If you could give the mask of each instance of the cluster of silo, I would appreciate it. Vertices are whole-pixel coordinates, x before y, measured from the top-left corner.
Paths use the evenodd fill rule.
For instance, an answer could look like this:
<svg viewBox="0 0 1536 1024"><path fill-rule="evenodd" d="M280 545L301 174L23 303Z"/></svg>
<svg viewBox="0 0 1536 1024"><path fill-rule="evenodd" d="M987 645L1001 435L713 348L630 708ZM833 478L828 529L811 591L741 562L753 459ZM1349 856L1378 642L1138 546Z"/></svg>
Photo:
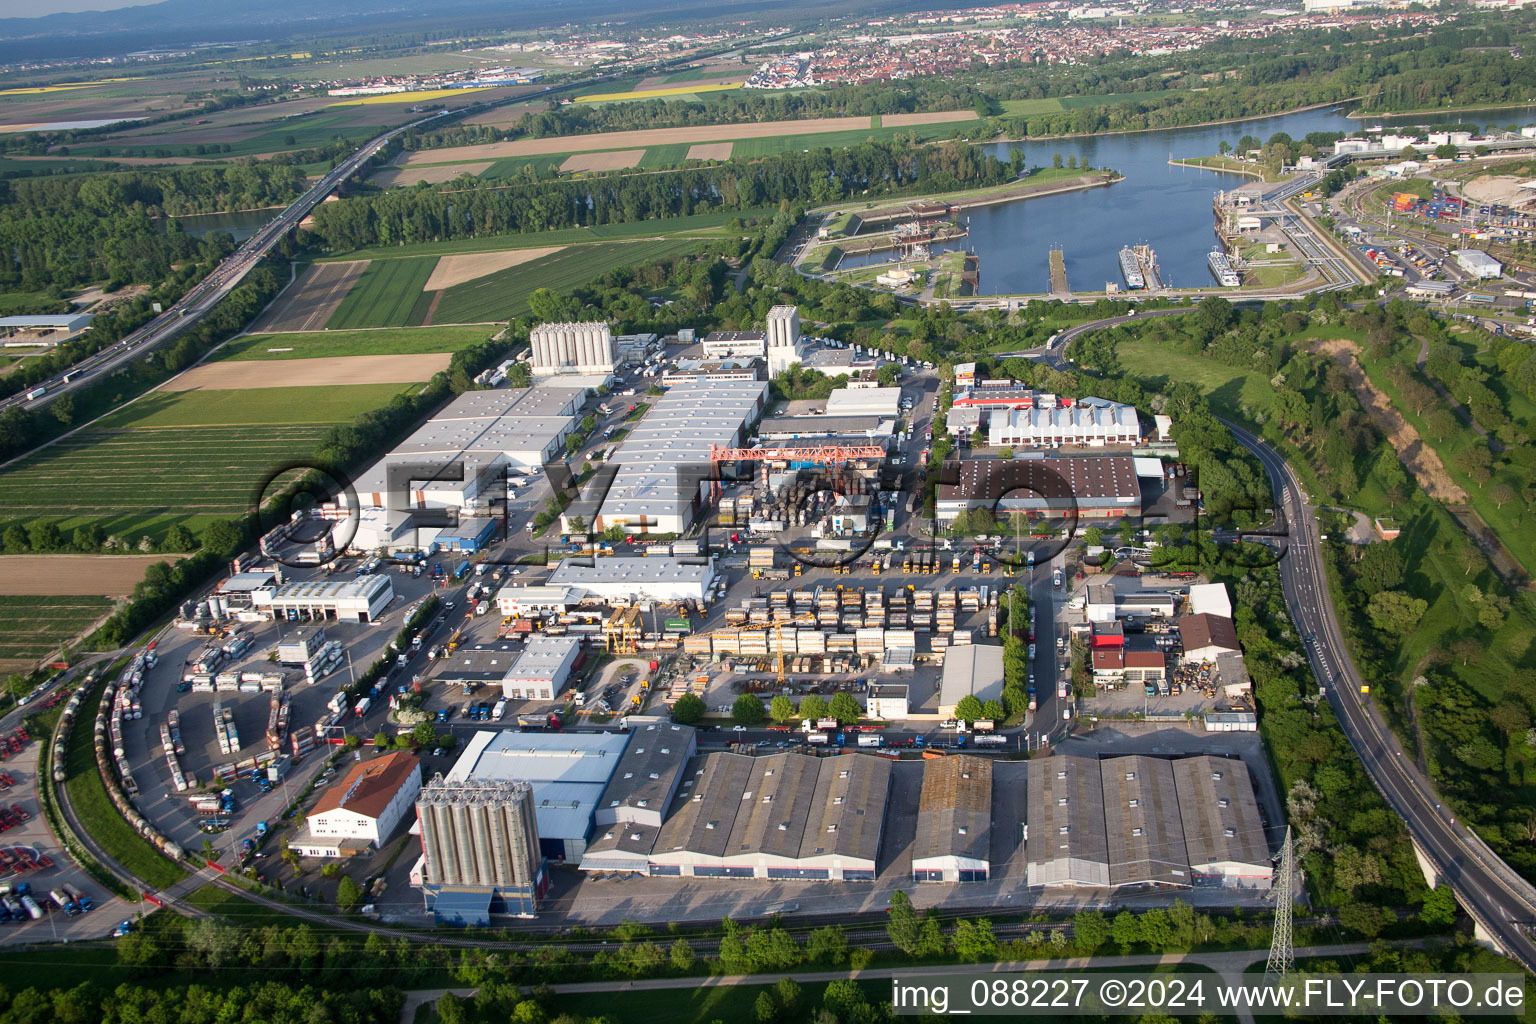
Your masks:
<svg viewBox="0 0 1536 1024"><path fill-rule="evenodd" d="M532 349L532 372L538 376L560 373L609 373L617 363L617 352L609 325L605 323L556 323L537 326L530 334Z"/></svg>
<svg viewBox="0 0 1536 1024"><path fill-rule="evenodd" d="M421 787L417 802L428 883L446 886L487 886L501 888L532 888L538 882L542 861L531 785L527 781L506 779L472 779L449 781L438 775Z"/></svg>

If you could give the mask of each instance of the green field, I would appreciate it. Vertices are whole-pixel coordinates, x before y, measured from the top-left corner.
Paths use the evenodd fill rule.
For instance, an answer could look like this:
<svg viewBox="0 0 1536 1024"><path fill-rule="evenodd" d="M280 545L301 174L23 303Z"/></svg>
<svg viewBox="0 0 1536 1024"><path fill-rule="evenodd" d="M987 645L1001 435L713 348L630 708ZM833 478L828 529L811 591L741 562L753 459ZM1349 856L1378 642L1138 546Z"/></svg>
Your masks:
<svg viewBox="0 0 1536 1024"><path fill-rule="evenodd" d="M1088 95L1026 100L1004 100L1001 104L1005 116L1011 117L1026 116L1101 106L1157 100L1185 90L1152 90L1143 92L1112 95Z"/></svg>
<svg viewBox="0 0 1536 1024"><path fill-rule="evenodd" d="M483 180L492 181L515 178L524 166L532 165L540 170L546 170L551 166L558 169L571 154L563 153L529 156L517 156L498 159L477 176Z"/></svg>
<svg viewBox="0 0 1536 1024"><path fill-rule="evenodd" d="M649 169L679 166L684 162L691 145L687 143L676 143L649 147L638 164L638 169Z"/></svg>
<svg viewBox="0 0 1536 1024"><path fill-rule="evenodd" d="M370 265L352 287L325 326L333 331L362 328L419 326L425 314L425 307L417 305L424 295L422 290L437 261L432 258L398 259Z"/></svg>
<svg viewBox="0 0 1536 1024"><path fill-rule="evenodd" d="M434 317L444 322L468 323L506 320L527 310L527 298L539 287L563 292L584 284L613 267L636 265L660 257L690 251L697 243L692 239L671 239L645 242L610 242L573 248L445 290Z"/></svg>
<svg viewBox="0 0 1536 1024"><path fill-rule="evenodd" d="M1169 385L1181 381L1189 381L1211 398L1214 407L1220 415L1240 416L1243 408L1268 414L1273 393L1262 373L1243 371L1212 360L1173 349L1167 343L1126 339L1118 342L1116 348L1118 361L1128 375L1152 382L1163 381Z"/></svg>
<svg viewBox="0 0 1536 1024"><path fill-rule="evenodd" d="M717 237L725 233L721 229L732 220L771 216L775 212L767 207L742 211L718 211L675 218L562 229L532 233L487 236L408 245L380 246L327 255L317 262L399 259L544 247L629 238L653 238L660 235L690 234L698 238ZM349 301L362 284L361 279L348 296Z"/></svg>
<svg viewBox="0 0 1536 1024"><path fill-rule="evenodd" d="M223 346L213 357L218 360L241 361L261 361L343 356L454 352L487 339L491 332L480 326L448 326L444 327L417 327L377 330L312 332L290 334L265 334L244 336Z"/></svg>
<svg viewBox="0 0 1536 1024"><path fill-rule="evenodd" d="M35 662L55 651L59 644L78 635L113 608L114 602L109 598L94 596L28 596L0 595L0 663L11 661Z"/></svg>
<svg viewBox="0 0 1536 1024"><path fill-rule="evenodd" d="M921 142L948 138L956 128L963 134L968 129L981 127L982 122L972 119L960 121L905 127L883 127L797 135L734 140L732 151L732 159L765 157L787 152L820 148L843 148L857 145L869 140L892 141L898 134L905 136L915 135Z"/></svg>
<svg viewBox="0 0 1536 1024"><path fill-rule="evenodd" d="M700 82L749 74L752 68L747 65L743 65L738 68L730 68L719 66L691 69L668 76L665 80L665 84L669 86L694 82Z"/></svg>
<svg viewBox="0 0 1536 1024"><path fill-rule="evenodd" d="M284 426L348 422L360 414L386 405L398 393L418 391L418 384L357 384L319 387L276 387L218 391L156 392L98 421L91 430L137 430L166 427L205 427L216 430L226 426L263 425Z"/></svg>

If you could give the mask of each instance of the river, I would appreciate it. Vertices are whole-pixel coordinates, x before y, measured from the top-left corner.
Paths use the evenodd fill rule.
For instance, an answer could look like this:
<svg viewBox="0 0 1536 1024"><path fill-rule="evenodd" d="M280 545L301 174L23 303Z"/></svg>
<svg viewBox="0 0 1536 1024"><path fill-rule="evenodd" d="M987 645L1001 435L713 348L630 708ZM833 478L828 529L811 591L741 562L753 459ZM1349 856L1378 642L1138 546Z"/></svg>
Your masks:
<svg viewBox="0 0 1536 1024"><path fill-rule="evenodd" d="M1164 283L1173 287L1203 287L1213 283L1205 258L1215 242L1212 200L1215 193L1252 179L1243 176L1169 165L1169 160L1215 154L1222 140L1234 145L1245 134L1264 140L1281 131L1300 141L1310 131L1353 131L1362 127L1443 123L1457 120L1458 112L1363 120L1347 118L1341 106L1209 126L988 145L981 148L1006 161L1012 148L1024 148L1028 165L1051 166L1053 154L1121 172L1125 179L1109 186L972 209L960 215L971 223L967 246L980 256L980 295L1043 293L1049 290L1048 251L1058 247L1064 251L1069 282L1074 291L1102 291L1107 281L1123 286L1117 255L1123 246L1147 242L1157 253ZM1470 112L1476 123L1529 123L1536 115L1536 108ZM843 267L887 261L891 253L844 261Z"/></svg>
<svg viewBox="0 0 1536 1024"><path fill-rule="evenodd" d="M237 243L245 241L281 212L281 208L179 216L175 218L185 233L200 237L216 231L228 232Z"/></svg>

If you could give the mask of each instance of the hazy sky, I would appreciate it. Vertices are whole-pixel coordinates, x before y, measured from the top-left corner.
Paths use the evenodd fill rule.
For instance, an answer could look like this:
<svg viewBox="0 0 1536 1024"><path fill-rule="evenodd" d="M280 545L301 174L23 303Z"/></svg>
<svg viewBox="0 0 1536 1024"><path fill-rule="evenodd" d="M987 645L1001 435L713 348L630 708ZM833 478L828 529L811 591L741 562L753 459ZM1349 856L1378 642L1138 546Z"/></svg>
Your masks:
<svg viewBox="0 0 1536 1024"><path fill-rule="evenodd" d="M23 18L40 16L60 12L70 12L111 10L143 4L155 0L0 0L0 17L14 17Z"/></svg>

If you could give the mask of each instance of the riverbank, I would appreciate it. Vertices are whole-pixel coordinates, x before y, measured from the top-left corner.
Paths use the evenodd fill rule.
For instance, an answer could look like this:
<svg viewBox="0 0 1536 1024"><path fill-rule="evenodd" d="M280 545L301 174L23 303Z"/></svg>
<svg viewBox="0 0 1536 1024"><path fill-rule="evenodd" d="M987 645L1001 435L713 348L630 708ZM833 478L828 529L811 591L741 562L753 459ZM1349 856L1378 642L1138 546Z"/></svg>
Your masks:
<svg viewBox="0 0 1536 1024"><path fill-rule="evenodd" d="M1266 174L1236 161L1231 161L1221 157L1198 157L1183 159L1171 159L1167 162L1172 166L1186 167L1220 173L1233 173L1261 180L1266 180ZM1205 161L1218 161L1223 163L1206 163Z"/></svg>
<svg viewBox="0 0 1536 1024"><path fill-rule="evenodd" d="M1269 113L1258 113L1188 124L1054 135L1016 137L1002 136L976 144L1046 142L1056 140L1091 138L1102 138L1125 135L1187 130L1215 127L1263 119L1283 117L1313 111L1340 107L1359 100L1359 96L1307 105ZM1396 115L1375 115L1380 116L1400 116Z"/></svg>
<svg viewBox="0 0 1536 1024"><path fill-rule="evenodd" d="M1428 117L1434 115L1461 114L1500 110L1523 109L1533 106L1532 102L1526 101L1488 106L1462 106L1447 108L1436 108L1406 111L1346 112L1342 116L1357 120L1412 117Z"/></svg>
<svg viewBox="0 0 1536 1024"><path fill-rule="evenodd" d="M1018 180L988 187L939 193L915 194L868 206L861 210L851 210L846 202L825 205L806 211L810 215L831 213L835 211L862 218L876 218L885 213L905 210L915 204L944 204L954 211L977 208L1008 202L1099 187L1123 180L1125 176L1116 170L1105 169L1085 172L1066 177L1052 173L1049 181ZM1054 168L1045 173L1055 172Z"/></svg>

